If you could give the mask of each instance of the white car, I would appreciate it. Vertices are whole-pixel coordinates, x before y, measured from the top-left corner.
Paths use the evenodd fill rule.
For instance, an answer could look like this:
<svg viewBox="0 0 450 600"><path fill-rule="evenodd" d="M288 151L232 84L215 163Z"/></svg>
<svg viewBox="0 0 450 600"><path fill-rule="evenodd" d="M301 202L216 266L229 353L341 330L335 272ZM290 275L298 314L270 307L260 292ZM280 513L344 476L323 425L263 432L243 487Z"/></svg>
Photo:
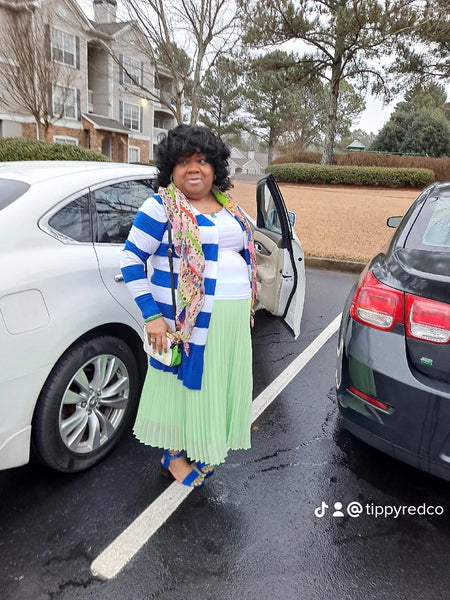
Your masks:
<svg viewBox="0 0 450 600"><path fill-rule="evenodd" d="M133 422L148 361L142 346L142 318L123 281L119 266L121 251L137 209L154 190L156 169L150 166L89 162L31 162L0 162L0 470L28 463L31 449L38 459L50 467L63 472L76 472L95 464L114 447ZM255 242L258 259L259 301L266 309L285 320L295 335L299 334L305 287L304 257L300 243L292 229L293 215L287 212L275 181L268 176L259 182L257 190L258 203Z"/></svg>

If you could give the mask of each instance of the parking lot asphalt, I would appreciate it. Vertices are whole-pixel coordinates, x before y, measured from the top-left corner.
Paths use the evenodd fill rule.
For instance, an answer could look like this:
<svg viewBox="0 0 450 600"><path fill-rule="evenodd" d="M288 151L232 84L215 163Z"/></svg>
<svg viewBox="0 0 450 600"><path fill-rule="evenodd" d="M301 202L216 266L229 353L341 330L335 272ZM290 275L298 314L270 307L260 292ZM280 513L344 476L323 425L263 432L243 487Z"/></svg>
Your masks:
<svg viewBox="0 0 450 600"><path fill-rule="evenodd" d="M0 600L15 600L279 600L447 600L449 585L449 483L400 463L357 440L340 428L334 386L337 334L333 334L289 381L270 405L257 417L252 428L252 449L232 452L205 486L193 492L112 579L95 576L91 564L158 498L173 488L159 473L160 450L141 445L130 433L113 453L89 471L66 477L33 464L0 473ZM258 310L252 335L255 402L306 353L338 315L355 280L354 274L308 269L302 334L295 340L275 317ZM397 514L403 508L425 506L442 509L443 515ZM348 511L353 506L366 508L359 516ZM345 515L333 513L338 503Z"/></svg>

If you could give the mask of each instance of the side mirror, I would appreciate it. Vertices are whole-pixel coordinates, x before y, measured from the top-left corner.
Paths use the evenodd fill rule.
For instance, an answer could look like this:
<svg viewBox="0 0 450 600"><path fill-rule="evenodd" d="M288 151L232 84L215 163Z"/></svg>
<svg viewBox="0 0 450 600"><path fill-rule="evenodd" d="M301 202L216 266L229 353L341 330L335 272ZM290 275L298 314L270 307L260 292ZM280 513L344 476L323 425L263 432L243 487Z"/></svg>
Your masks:
<svg viewBox="0 0 450 600"><path fill-rule="evenodd" d="M296 216L295 212L291 211L288 211L288 217L292 228L294 228L296 220Z"/></svg>
<svg viewBox="0 0 450 600"><path fill-rule="evenodd" d="M387 219L387 226L393 228L397 228L401 221L403 217L404 216L392 216Z"/></svg>

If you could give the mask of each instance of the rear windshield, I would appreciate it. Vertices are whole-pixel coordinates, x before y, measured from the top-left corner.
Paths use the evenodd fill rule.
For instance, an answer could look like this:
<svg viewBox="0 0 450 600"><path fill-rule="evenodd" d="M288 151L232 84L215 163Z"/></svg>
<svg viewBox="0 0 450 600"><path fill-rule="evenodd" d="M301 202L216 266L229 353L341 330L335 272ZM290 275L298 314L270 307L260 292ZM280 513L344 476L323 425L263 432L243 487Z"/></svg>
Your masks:
<svg viewBox="0 0 450 600"><path fill-rule="evenodd" d="M407 239L406 247L433 250L450 250L450 197L447 196L442 198L435 197L428 199L418 217Z"/></svg>
<svg viewBox="0 0 450 600"><path fill-rule="evenodd" d="M21 181L12 180L8 179L0 179L0 210L1 210L13 202L25 193L29 189L29 185Z"/></svg>

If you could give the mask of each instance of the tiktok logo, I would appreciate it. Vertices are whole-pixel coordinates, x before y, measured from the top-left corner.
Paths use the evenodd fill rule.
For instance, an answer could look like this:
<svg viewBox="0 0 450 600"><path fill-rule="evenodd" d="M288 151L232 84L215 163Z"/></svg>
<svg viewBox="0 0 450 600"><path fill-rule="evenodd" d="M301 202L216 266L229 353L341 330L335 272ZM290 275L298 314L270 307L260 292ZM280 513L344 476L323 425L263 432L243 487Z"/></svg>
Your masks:
<svg viewBox="0 0 450 600"><path fill-rule="evenodd" d="M326 509L330 508L329 507L323 500L321 504L321 505L314 510L315 517L322 518L325 516Z"/></svg>

